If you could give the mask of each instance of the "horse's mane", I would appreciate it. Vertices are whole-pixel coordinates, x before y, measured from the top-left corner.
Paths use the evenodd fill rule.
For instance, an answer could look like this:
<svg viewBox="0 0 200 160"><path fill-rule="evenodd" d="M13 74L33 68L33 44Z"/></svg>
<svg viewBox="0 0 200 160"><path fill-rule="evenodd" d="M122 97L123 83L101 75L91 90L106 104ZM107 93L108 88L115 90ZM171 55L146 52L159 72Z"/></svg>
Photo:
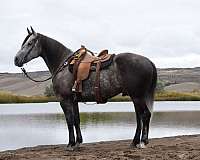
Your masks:
<svg viewBox="0 0 200 160"><path fill-rule="evenodd" d="M72 54L73 52L73 51L66 47L61 43L54 39L46 36L39 33L37 33L39 37L40 40L44 43L45 43L44 47L45 45L48 49L49 48L53 46L55 50L60 51L61 51L65 52L68 56Z"/></svg>

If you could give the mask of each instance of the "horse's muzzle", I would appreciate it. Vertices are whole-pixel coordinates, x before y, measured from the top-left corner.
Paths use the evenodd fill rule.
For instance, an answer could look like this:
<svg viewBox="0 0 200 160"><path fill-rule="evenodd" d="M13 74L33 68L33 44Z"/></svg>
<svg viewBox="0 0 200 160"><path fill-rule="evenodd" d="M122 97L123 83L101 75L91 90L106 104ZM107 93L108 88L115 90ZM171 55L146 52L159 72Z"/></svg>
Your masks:
<svg viewBox="0 0 200 160"><path fill-rule="evenodd" d="M23 62L22 64L20 60L18 57L15 57L14 60L14 64L19 67L22 67L23 66Z"/></svg>

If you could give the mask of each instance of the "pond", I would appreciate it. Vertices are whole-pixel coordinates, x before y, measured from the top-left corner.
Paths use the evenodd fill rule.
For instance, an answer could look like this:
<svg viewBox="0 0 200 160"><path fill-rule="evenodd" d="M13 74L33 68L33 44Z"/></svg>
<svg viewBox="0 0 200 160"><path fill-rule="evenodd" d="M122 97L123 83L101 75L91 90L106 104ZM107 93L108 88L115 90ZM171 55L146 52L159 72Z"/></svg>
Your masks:
<svg viewBox="0 0 200 160"><path fill-rule="evenodd" d="M68 132L63 113L58 103L39 103L35 104L0 104L0 151L30 146L53 144L63 144L68 142ZM135 114L133 111L133 104L130 102L112 102L102 105L87 105L80 103L81 121L81 126L84 143L103 141L127 139L132 139L134 135L136 126ZM154 113L150 129L150 138L180 135L199 134L200 132L200 102L155 102Z"/></svg>

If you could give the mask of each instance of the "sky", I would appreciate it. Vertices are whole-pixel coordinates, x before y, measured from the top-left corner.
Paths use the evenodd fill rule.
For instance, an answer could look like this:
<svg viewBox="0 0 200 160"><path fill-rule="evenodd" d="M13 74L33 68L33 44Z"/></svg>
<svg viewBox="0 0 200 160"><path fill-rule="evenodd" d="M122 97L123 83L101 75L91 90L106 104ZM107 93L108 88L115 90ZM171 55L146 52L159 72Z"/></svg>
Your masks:
<svg viewBox="0 0 200 160"><path fill-rule="evenodd" d="M140 54L147 57L153 61L157 67L161 68L182 67L200 67L200 1L198 0L83 0L16 0L1 0L0 11L0 72L22 72L19 68L14 65L13 60L23 41L27 34L26 27L33 26L36 32L41 33L57 40L62 43L67 47L74 51L84 45L91 50L95 52L99 52L104 49L108 49L112 53L118 54L124 52L130 52ZM38 58L28 63L25 67L28 71L48 70L42 59Z"/></svg>

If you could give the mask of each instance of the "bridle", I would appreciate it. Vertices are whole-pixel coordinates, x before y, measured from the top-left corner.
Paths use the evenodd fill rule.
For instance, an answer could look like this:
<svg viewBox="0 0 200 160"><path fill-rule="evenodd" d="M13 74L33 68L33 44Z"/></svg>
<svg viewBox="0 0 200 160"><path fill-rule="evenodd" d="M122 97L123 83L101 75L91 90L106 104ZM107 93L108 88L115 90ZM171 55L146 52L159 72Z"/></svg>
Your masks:
<svg viewBox="0 0 200 160"><path fill-rule="evenodd" d="M44 82L49 80L54 76L50 76L49 78L42 80L36 80L30 77L24 67L21 67L21 69L25 76L31 80L35 82ZM35 41L33 46L32 44L32 46L28 51L26 55L23 59L26 60L27 57L32 50L35 46L36 44L39 40L39 39L37 36L34 40ZM23 46L28 39L32 34L29 34L26 38L22 44L22 48Z"/></svg>
<svg viewBox="0 0 200 160"><path fill-rule="evenodd" d="M23 60L27 60L25 59L27 58L29 54L36 45L39 40L39 38L37 36L34 40L35 41L33 46L32 44L32 46L28 51L26 55L24 56ZM23 46L23 45L25 42L22 44L22 48Z"/></svg>

